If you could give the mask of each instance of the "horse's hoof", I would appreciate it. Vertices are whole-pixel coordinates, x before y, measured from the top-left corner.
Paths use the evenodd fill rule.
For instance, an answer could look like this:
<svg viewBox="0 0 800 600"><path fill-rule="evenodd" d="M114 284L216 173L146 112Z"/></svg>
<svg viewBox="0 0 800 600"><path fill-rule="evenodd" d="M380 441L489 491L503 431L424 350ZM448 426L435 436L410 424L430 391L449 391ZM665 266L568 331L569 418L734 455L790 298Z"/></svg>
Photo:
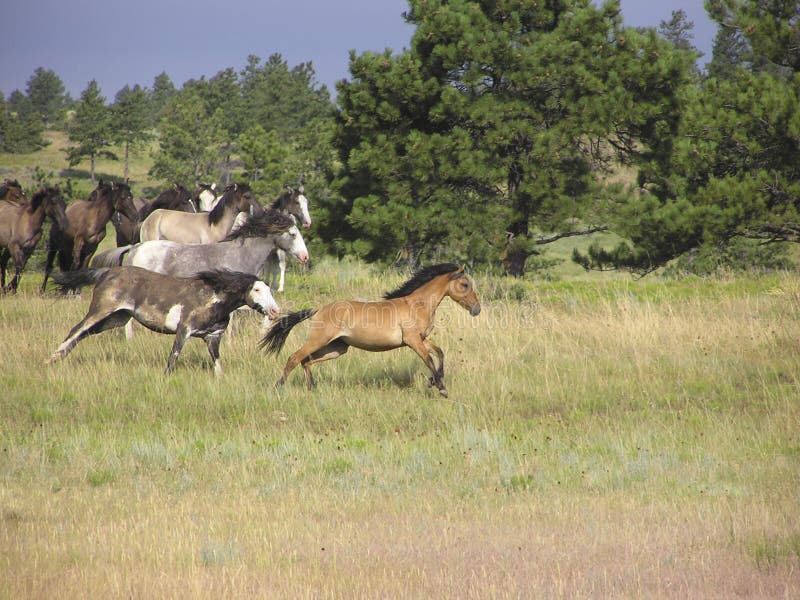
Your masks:
<svg viewBox="0 0 800 600"><path fill-rule="evenodd" d="M440 388L439 391L441 395L445 398L448 398L448 393L446 389L442 388Z"/></svg>

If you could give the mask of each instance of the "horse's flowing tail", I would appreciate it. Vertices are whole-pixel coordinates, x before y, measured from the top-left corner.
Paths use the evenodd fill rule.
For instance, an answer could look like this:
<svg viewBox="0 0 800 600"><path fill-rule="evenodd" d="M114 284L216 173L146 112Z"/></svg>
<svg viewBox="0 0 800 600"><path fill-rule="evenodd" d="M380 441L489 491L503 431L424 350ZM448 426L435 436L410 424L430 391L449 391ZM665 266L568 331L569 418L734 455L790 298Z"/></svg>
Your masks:
<svg viewBox="0 0 800 600"><path fill-rule="evenodd" d="M59 287L62 293L66 293L70 291L77 290L84 286L94 285L111 269L107 268L101 268L99 269L86 269L62 272L57 274L53 274L52 278Z"/></svg>
<svg viewBox="0 0 800 600"><path fill-rule="evenodd" d="M106 267L121 266L128 253L132 248L132 245L128 245L109 249L95 254L91 261L90 266L93 268L101 268Z"/></svg>
<svg viewBox="0 0 800 600"><path fill-rule="evenodd" d="M310 317L316 313L316 309L303 309L303 310L288 314L278 319L259 343L258 348L265 349L267 353L278 354L283 347L290 332L294 326Z"/></svg>

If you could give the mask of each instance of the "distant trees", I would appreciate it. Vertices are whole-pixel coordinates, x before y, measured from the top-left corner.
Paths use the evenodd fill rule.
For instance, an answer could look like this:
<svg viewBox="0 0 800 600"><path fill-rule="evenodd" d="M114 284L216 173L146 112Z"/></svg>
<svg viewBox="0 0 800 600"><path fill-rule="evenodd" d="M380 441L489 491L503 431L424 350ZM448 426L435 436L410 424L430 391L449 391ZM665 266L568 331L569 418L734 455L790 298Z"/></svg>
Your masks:
<svg viewBox="0 0 800 600"><path fill-rule="evenodd" d="M13 92L7 100L0 95L0 147L2 151L19 153L35 151L45 146L47 142L43 137L43 133L46 128L63 127L67 108L71 101L60 78L51 70L37 68L28 81L25 94L17 90Z"/></svg>
<svg viewBox="0 0 800 600"><path fill-rule="evenodd" d="M291 69L279 54L274 54L264 63L256 56L248 56L248 64L239 74L229 68L208 79L189 81L166 104L159 126L159 144L151 174L162 179L193 185L203 180L228 182L234 169L244 169L243 176L249 179L257 191L277 194L285 183L295 183L301 178L323 184L320 162L314 159L319 138L309 137L308 132L326 128L324 123L332 119L333 109L327 88L315 84L313 66L308 62Z"/></svg>
<svg viewBox="0 0 800 600"><path fill-rule="evenodd" d="M213 179L215 174L214 166L218 161L218 148L222 137L222 133L217 123L209 117L209 107L195 88L189 87L174 96L163 110L163 116L159 124L159 148L154 155L154 163L149 174L163 180L193 186L204 180Z"/></svg>
<svg viewBox="0 0 800 600"><path fill-rule="evenodd" d="M47 142L43 137L44 127L40 116L33 109L28 98L17 90L8 101L0 93L0 151L4 152L17 153L33 152L45 146Z"/></svg>

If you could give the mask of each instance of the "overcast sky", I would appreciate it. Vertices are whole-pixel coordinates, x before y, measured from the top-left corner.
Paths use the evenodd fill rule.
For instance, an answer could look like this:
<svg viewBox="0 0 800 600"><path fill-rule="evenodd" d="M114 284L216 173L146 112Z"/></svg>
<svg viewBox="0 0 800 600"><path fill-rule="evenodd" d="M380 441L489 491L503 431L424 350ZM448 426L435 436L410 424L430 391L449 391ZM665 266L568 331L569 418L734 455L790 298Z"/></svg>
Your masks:
<svg viewBox="0 0 800 600"><path fill-rule="evenodd" d="M190 79L207 78L226 68L243 69L251 53L265 60L272 54L279 52L291 67L311 60L319 83L327 85L333 96L335 81L349 77L348 66L349 51L381 51L388 47L397 53L408 47L413 30L401 18L408 5L402 0L131 0L2 0L3 33L0 37L0 89L6 97L15 89L23 91L36 68L52 69L63 81L69 93L77 99L90 80L95 79L109 102L125 84L151 87L155 76L165 71L177 88ZM630 26L654 26L670 18L672 10L683 8L694 23L695 44L709 59L716 26L706 18L702 0L655 1L651 0L622 0L623 19Z"/></svg>

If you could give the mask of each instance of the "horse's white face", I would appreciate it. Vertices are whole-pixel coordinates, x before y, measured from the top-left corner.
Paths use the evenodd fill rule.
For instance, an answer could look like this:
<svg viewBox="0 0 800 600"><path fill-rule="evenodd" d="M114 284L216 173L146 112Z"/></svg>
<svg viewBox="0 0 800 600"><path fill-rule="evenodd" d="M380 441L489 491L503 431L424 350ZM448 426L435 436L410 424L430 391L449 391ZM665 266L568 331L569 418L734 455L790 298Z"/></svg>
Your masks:
<svg viewBox="0 0 800 600"><path fill-rule="evenodd" d="M299 193L296 198L299 210L299 217L302 223L303 228L309 228L311 225L311 219L309 209L309 202L307 198L303 193Z"/></svg>
<svg viewBox="0 0 800 600"><path fill-rule="evenodd" d="M212 189L204 188L198 195L200 210L206 212L210 212L213 208L216 203L217 199L213 190Z"/></svg>
<svg viewBox="0 0 800 600"><path fill-rule="evenodd" d="M302 264L306 264L309 259L308 251L301 233L297 226L293 226L277 237L275 242L277 247L283 250L295 258Z"/></svg>
<svg viewBox="0 0 800 600"><path fill-rule="evenodd" d="M248 305L256 310L270 317L270 319L276 319L280 314L280 309L272 294L269 286L264 281L256 281L252 287L248 295Z"/></svg>

